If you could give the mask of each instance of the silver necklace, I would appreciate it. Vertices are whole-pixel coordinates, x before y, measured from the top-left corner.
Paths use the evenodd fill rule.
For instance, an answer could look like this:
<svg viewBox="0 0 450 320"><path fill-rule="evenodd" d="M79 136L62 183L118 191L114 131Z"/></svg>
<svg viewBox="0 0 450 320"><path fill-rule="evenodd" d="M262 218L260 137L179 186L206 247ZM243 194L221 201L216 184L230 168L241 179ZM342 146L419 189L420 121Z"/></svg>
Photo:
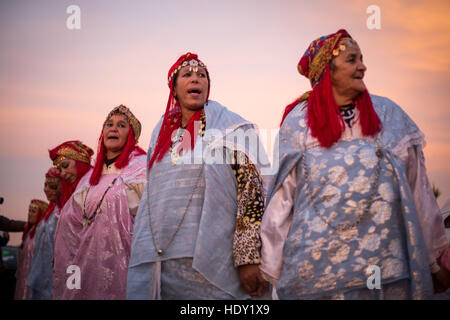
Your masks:
<svg viewBox="0 0 450 320"><path fill-rule="evenodd" d="M194 186L191 194L188 201L181 219L174 233L167 244L165 248L163 249L157 246L155 241L153 229L151 221L150 206L149 202L150 196L150 192L149 188L150 182L149 175L150 177L150 172L148 172L147 177L147 210L149 217L149 223L150 229L152 236L152 240L156 253L160 256L164 254L165 250L167 250L173 241L176 235L180 229L186 215L191 202L195 192L200 182L204 166L204 162L200 168L198 176L196 180L196 184Z"/></svg>

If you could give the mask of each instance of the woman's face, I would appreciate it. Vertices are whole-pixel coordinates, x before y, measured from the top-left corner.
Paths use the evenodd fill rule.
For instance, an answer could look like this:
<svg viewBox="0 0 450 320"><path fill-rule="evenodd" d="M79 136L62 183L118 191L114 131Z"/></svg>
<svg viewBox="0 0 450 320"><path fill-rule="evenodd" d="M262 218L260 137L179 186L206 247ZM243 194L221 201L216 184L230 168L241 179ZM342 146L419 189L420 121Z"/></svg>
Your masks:
<svg viewBox="0 0 450 320"><path fill-rule="evenodd" d="M179 103L182 108L186 108L190 110L197 110L204 106L206 102L208 91L208 86L209 82L207 77L207 73L205 69L199 66L197 72L190 70L190 66L186 66L181 68L176 79L174 90L174 94Z"/></svg>
<svg viewBox="0 0 450 320"><path fill-rule="evenodd" d="M60 162L59 168L61 172L61 176L70 183L74 183L75 182L77 178L76 161L72 159L66 159Z"/></svg>
<svg viewBox="0 0 450 320"><path fill-rule="evenodd" d="M363 62L362 54L358 46L355 43L353 46L345 48L347 49L341 52L340 55L332 60L331 77L333 89L342 96L348 97L352 99L366 90L363 80L366 67Z"/></svg>
<svg viewBox="0 0 450 320"><path fill-rule="evenodd" d="M125 146L128 136L130 130L130 126L125 115L119 114L114 114L105 122L103 130L103 142L106 149L107 153L111 154L115 154L119 155Z"/></svg>
<svg viewBox="0 0 450 320"><path fill-rule="evenodd" d="M36 223L38 218L39 210L37 206L33 204L32 203L29 207L28 219L28 223L32 224L32 225Z"/></svg>
<svg viewBox="0 0 450 320"><path fill-rule="evenodd" d="M44 192L48 200L49 201L53 202L57 202L61 192L61 184L59 179L51 178L46 178L45 181L44 188Z"/></svg>

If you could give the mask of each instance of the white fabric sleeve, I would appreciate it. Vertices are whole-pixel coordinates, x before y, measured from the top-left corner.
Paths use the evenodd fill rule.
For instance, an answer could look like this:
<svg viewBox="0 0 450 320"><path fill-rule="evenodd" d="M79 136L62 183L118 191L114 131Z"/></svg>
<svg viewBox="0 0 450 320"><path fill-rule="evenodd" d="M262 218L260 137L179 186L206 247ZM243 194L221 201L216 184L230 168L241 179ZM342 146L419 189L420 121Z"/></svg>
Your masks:
<svg viewBox="0 0 450 320"><path fill-rule="evenodd" d="M145 188L145 184L144 182L142 183L125 183L125 189L127 196L129 209L130 213L132 216L136 216L140 201Z"/></svg>
<svg viewBox="0 0 450 320"><path fill-rule="evenodd" d="M85 199L88 193L89 188L87 188L81 192L74 195L73 196L75 202L83 211Z"/></svg>
<svg viewBox="0 0 450 320"><path fill-rule="evenodd" d="M275 286L280 276L283 254L283 249L292 221L292 210L294 203L294 194L296 186L296 169L294 168L284 181L282 185L276 192L268 204L263 216L261 224L261 236L262 244L261 253L262 261L260 267L261 272L264 278Z"/></svg>
<svg viewBox="0 0 450 320"><path fill-rule="evenodd" d="M127 196L129 210L131 215L136 216L140 201L145 188L145 182L139 183L127 183L123 182L125 187L125 191ZM83 191L78 193L74 195L74 199L81 209L84 207L84 202L88 194L89 188L85 188ZM113 168L107 173L112 173L119 174L120 170Z"/></svg>
<svg viewBox="0 0 450 320"><path fill-rule="evenodd" d="M439 267L436 260L448 247L448 242L440 209L438 205L426 173L424 154L420 146L415 146L408 148L407 172L408 180L412 191L417 212L425 243L428 253L430 266L433 273L439 271Z"/></svg>

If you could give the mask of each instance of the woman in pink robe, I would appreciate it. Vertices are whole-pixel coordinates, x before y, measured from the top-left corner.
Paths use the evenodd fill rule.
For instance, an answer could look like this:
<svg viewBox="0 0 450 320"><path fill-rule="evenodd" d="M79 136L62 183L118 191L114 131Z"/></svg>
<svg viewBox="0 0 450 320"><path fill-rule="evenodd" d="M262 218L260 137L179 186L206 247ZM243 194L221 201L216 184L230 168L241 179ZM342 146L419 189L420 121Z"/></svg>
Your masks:
<svg viewBox="0 0 450 320"><path fill-rule="evenodd" d="M103 125L95 166L83 177L73 195L62 210L55 238L53 290L53 299L87 299L92 300L109 299L125 299L128 262L130 254L134 220L146 180L146 153L136 144L141 131L140 123L127 107L121 105L113 109L108 115Z"/></svg>
<svg viewBox="0 0 450 320"><path fill-rule="evenodd" d="M16 273L16 285L14 299L17 300L26 300L28 297L28 287L26 283L30 268L34 250L34 237L36 228L42 219L48 204L42 200L32 199L29 207L28 220L23 233L21 246L18 255L18 267Z"/></svg>

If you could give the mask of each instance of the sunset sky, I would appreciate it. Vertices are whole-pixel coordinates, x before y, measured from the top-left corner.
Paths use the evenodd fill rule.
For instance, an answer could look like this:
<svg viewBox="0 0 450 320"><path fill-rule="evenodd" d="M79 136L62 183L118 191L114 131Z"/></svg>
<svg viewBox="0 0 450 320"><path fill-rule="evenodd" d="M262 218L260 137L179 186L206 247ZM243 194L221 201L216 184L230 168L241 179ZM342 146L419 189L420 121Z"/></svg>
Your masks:
<svg viewBox="0 0 450 320"><path fill-rule="evenodd" d="M121 103L127 105L141 121L143 128L139 144L146 150L154 126L164 111L168 97L167 72L178 57L188 51L198 53L201 60L207 64L212 80L210 97L255 123L262 129L270 130L278 127L285 106L310 88L308 80L297 73L297 63L311 41L318 37L344 28L359 42L367 69L365 83L371 93L388 97L401 106L419 126L426 136L425 156L430 181L438 186L442 193L438 201L441 206L450 195L450 87L450 4L449 0L437 1L392 0L328 1L233 0L149 1L85 0L55 1L0 0L0 111L0 196L5 198L0 214L12 218L26 220L29 202L32 198L46 199L43 192L44 174L51 165L47 150L67 140L80 140L95 150L103 121L110 110ZM70 15L65 11L72 4L81 8L81 30L69 30L65 24ZM369 5L377 5L381 10L381 30L369 30L366 23L370 15L365 11ZM20 234L14 234L9 245L19 245Z"/></svg>

